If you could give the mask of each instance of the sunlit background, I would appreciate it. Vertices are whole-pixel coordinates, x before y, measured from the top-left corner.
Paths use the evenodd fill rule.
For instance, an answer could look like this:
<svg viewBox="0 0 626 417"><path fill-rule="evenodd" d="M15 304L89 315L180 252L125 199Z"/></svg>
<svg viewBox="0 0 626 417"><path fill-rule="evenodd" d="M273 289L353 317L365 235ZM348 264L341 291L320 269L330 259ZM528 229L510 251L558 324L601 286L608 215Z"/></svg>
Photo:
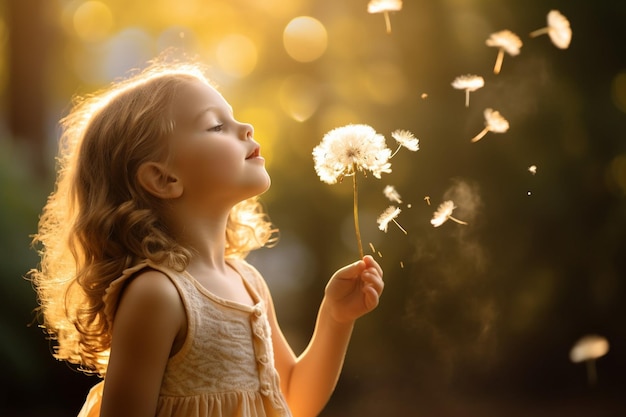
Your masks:
<svg viewBox="0 0 626 417"><path fill-rule="evenodd" d="M332 271L358 256L352 221L352 183L323 184L314 172L311 152L328 130L350 123L370 124L392 144L391 131L406 128L420 139L420 151L398 153L392 160L392 173L360 179L360 218L365 250L376 257L385 270L386 290L377 311L358 322L338 387L322 416L626 416L626 91L626 1L405 0L402 10L389 13L390 33L383 14L369 14L365 0L0 0L0 366L0 415L7 417L75 416L90 386L97 382L52 359L49 345L34 321L35 295L23 275L38 262L29 245L39 212L52 188L58 121L68 110L72 97L99 89L168 49L173 56L194 55L210 66L210 75L233 106L238 119L252 123L274 184L262 199L282 234L277 248L255 252L248 259L263 271L273 292L283 330L298 353L308 341L325 284ZM587 365L570 361L570 351L579 338L589 334L605 337L611 348L595 362L596 379L590 379ZM546 25L547 12L558 9L570 20L574 36L568 49L555 48L547 35L531 38L529 33ZM506 29L518 34L524 43L518 56L505 55L500 74L492 73L497 51L484 43L491 33ZM386 185L394 185L404 201L398 221L408 234L391 224L386 234L377 228L376 218L390 203L381 192ZM497 109L511 124L505 133L488 132L477 144L469 141L485 127L484 109ZM484 76L485 86L471 93L470 107L465 107L465 93L450 86L455 78L466 73ZM454 215L469 224L447 222L436 229L429 223L436 209L445 200L455 201Z"/></svg>

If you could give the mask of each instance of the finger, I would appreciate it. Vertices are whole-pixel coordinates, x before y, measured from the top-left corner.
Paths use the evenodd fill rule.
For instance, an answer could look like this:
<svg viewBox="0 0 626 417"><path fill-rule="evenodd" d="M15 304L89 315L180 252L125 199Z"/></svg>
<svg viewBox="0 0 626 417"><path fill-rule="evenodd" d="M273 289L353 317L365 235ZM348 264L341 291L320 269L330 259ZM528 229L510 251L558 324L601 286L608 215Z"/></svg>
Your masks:
<svg viewBox="0 0 626 417"><path fill-rule="evenodd" d="M364 299L364 303L367 310L370 311L377 307L379 303L379 295L375 289L370 286L363 287Z"/></svg>
<svg viewBox="0 0 626 417"><path fill-rule="evenodd" d="M376 271L372 269L373 270L366 270L362 275L362 279L365 286L369 286L373 287L378 294L381 295L384 288L384 282L381 277Z"/></svg>
<svg viewBox="0 0 626 417"><path fill-rule="evenodd" d="M367 268L374 268L377 270L381 277L383 276L383 271L380 265L374 259L371 255L368 255L364 256L363 261L365 264Z"/></svg>

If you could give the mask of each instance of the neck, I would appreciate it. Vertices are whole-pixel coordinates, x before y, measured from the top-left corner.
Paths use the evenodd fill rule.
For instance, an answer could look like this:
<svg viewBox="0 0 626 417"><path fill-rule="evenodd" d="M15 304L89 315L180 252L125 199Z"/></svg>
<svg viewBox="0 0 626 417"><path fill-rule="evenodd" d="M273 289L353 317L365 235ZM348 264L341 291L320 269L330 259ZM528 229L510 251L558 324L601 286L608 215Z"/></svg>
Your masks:
<svg viewBox="0 0 626 417"><path fill-rule="evenodd" d="M226 269L225 253L226 241L225 234L229 211L217 216L208 216L196 217L189 215L179 216L182 220L174 222L173 229L177 240L191 251L192 255L188 269L207 268L222 270Z"/></svg>

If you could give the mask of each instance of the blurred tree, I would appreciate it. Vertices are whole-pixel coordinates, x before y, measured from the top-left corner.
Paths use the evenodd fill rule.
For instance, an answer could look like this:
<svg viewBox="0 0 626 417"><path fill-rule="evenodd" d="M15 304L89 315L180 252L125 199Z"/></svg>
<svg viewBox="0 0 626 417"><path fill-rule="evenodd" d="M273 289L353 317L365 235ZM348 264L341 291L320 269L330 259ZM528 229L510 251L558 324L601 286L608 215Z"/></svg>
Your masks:
<svg viewBox="0 0 626 417"><path fill-rule="evenodd" d="M53 52L51 48L55 39L55 26L51 24L49 12L56 2L48 0L11 0L6 3L9 37L8 68L9 76L7 97L8 101L8 126L12 137L24 142L30 150L33 170L42 177L45 173L46 125L47 92L47 64Z"/></svg>

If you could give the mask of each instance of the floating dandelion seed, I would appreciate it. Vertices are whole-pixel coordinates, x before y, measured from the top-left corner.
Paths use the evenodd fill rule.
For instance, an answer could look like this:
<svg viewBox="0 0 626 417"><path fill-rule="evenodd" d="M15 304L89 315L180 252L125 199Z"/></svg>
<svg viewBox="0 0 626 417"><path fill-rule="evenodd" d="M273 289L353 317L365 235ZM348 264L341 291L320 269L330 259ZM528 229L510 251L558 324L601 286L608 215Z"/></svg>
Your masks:
<svg viewBox="0 0 626 417"><path fill-rule="evenodd" d="M431 224L435 227L439 226L446 222L447 220L451 220L455 222L461 224L466 225L469 223L459 220L452 216L452 212L456 207L452 200L447 200L440 204L438 208L435 212L431 220Z"/></svg>
<svg viewBox="0 0 626 417"><path fill-rule="evenodd" d="M401 204L402 202L400 194L397 191L394 186L390 185L388 185L383 189L383 194L391 201Z"/></svg>
<svg viewBox="0 0 626 417"><path fill-rule="evenodd" d="M421 96L422 99L424 99L428 98L428 94L426 93L422 93Z"/></svg>
<svg viewBox="0 0 626 417"><path fill-rule="evenodd" d="M606 338L598 335L587 335L578 340L572 348L570 352L570 360L575 363L585 362L587 367L588 381L589 385L594 385L597 381L597 373L595 365L595 360L607 354L609 349L609 344Z"/></svg>
<svg viewBox="0 0 626 417"><path fill-rule="evenodd" d="M430 198L429 196L425 196L424 199L430 207L431 204L430 202Z"/></svg>
<svg viewBox="0 0 626 417"><path fill-rule="evenodd" d="M401 261L400 260L400 265L403 270L404 267L404 263Z"/></svg>
<svg viewBox="0 0 626 417"><path fill-rule="evenodd" d="M381 179L381 173L391 173L391 165L389 161L392 152L386 145L384 136L380 135L371 126L360 124L352 124L333 129L325 134L320 144L313 149L314 164L316 172L322 181L331 184L340 183L345 176L353 176L353 209L355 228L360 258L364 257L363 252L358 219L358 195L356 174L359 170L365 174L368 170L377 178Z"/></svg>
<svg viewBox="0 0 626 417"><path fill-rule="evenodd" d="M499 112L494 110L490 108L484 109L485 127L481 132L471 139L471 142L477 142L489 132L500 133L506 132L509 128L509 123Z"/></svg>
<svg viewBox="0 0 626 417"><path fill-rule="evenodd" d="M547 26L536 30L530 33L530 37L536 37L544 34L548 34L553 44L560 49L567 49L571 41L572 33L569 20L557 10L551 10L547 16Z"/></svg>
<svg viewBox="0 0 626 417"><path fill-rule="evenodd" d="M398 147L391 156L392 157L403 147L411 151L415 151L419 150L419 141L414 135L414 134L407 130L402 130L398 129L391 133L392 138L398 143Z"/></svg>
<svg viewBox="0 0 626 417"><path fill-rule="evenodd" d="M386 233L388 228L388 223L393 222L404 234L408 234L406 230L395 220L397 216L401 213L401 209L394 206L390 206L378 217L377 221L380 230Z"/></svg>
<svg viewBox="0 0 626 417"><path fill-rule="evenodd" d="M368 13L372 14L379 13L383 13L384 15L386 27L386 31L389 35L391 32L391 24L389 14L389 12L396 11L400 11L402 8L402 0L371 0L368 4Z"/></svg>
<svg viewBox="0 0 626 417"><path fill-rule="evenodd" d="M484 86L484 78L480 76L476 75L463 75L456 78L452 83L453 88L463 90L465 90L466 95L465 100L465 106L469 108L469 99L470 93Z"/></svg>
<svg viewBox="0 0 626 417"><path fill-rule="evenodd" d="M532 165L528 167L528 171L533 175L535 175L537 172L537 167L536 165Z"/></svg>
<svg viewBox="0 0 626 417"><path fill-rule="evenodd" d="M487 46L498 48L498 53L494 69L494 74L499 74L501 69L505 51L510 55L514 56L518 55L523 44L520 38L512 32L508 30L504 30L498 32L492 33L486 41Z"/></svg>
<svg viewBox="0 0 626 417"><path fill-rule="evenodd" d="M369 246L371 250L373 254L374 253L376 252L376 251L374 246L370 241Z"/></svg>

